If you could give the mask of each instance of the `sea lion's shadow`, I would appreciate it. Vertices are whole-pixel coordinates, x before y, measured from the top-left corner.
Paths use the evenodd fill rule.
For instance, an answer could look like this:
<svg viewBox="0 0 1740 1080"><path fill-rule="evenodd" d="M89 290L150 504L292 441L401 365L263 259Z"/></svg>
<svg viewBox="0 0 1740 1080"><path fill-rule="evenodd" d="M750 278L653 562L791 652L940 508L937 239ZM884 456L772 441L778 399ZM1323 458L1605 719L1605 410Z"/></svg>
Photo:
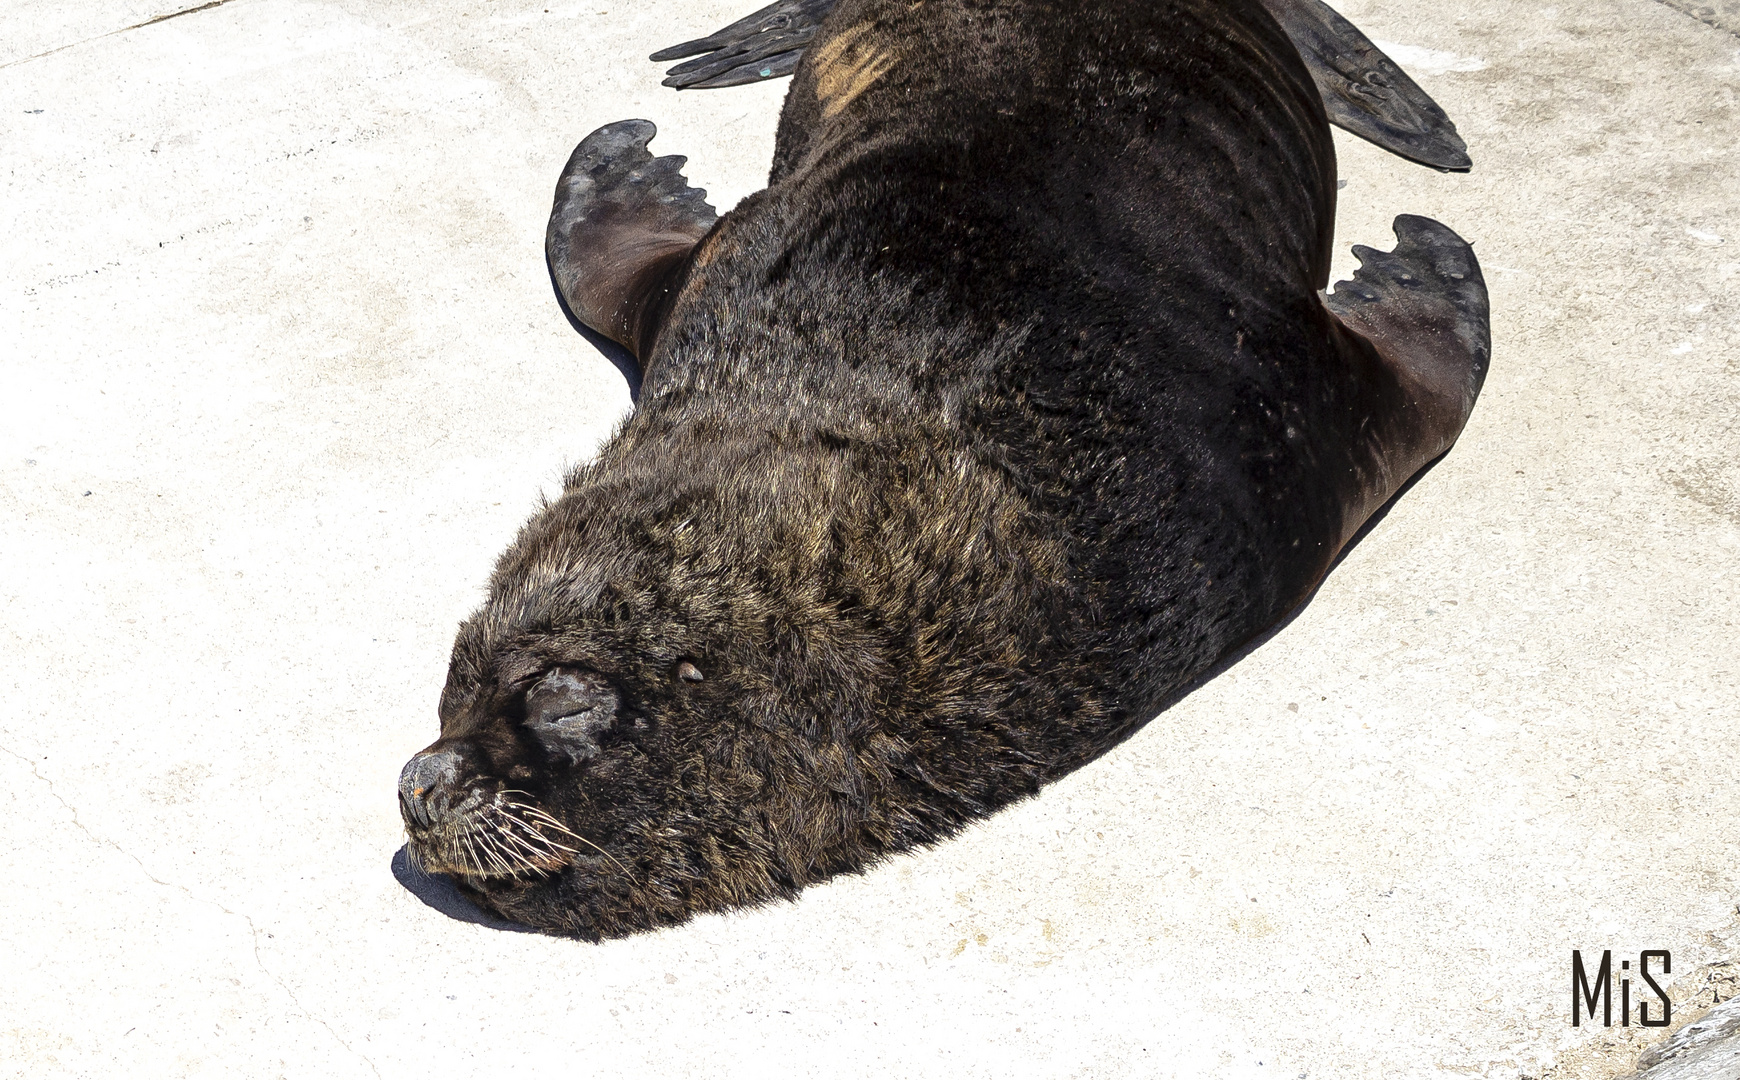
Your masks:
<svg viewBox="0 0 1740 1080"><path fill-rule="evenodd" d="M637 405L642 381L642 374L638 361L628 349L587 326L573 314L556 281L553 270L546 261L553 291L561 311L574 330L619 370L626 382L632 403Z"/></svg>
<svg viewBox="0 0 1740 1080"><path fill-rule="evenodd" d="M536 933L536 928L502 919L483 910L461 893L446 875L430 874L417 867L403 845L392 856L391 868L394 878L409 892L430 907L455 920L476 924L493 929L513 932Z"/></svg>
<svg viewBox="0 0 1740 1080"><path fill-rule="evenodd" d="M1217 662L1166 699L1154 715L1165 712L1240 662L1280 633L1307 609L1323 585L1360 542L1377 527L1390 511L1418 482L1447 456L1448 450L1422 467L1389 498L1377 511L1372 514L1342 549L1322 579L1303 600L1276 623L1225 655Z"/></svg>

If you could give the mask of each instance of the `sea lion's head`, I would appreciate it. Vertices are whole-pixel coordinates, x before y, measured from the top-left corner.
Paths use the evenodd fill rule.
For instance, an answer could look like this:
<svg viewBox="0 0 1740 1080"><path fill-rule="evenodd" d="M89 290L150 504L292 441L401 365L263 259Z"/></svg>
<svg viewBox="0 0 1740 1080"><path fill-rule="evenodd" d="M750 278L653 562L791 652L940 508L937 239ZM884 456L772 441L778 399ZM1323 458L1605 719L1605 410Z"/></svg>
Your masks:
<svg viewBox="0 0 1740 1080"><path fill-rule="evenodd" d="M572 576L536 591L505 620L499 603L489 604L462 628L441 705L442 737L406 763L398 793L412 853L426 870L449 874L470 896L507 917L542 928L594 938L679 920L709 904L704 893L732 878L754 899L781 895L779 884L748 853L698 850L688 842L699 830L719 839L722 850L753 832L736 814L724 791L743 782L708 766L710 742L728 726L715 699L733 680L715 675L712 687L700 664L718 661L694 636L659 623L647 596L631 588L607 588L590 597L559 595L575 584Z"/></svg>
<svg viewBox="0 0 1740 1080"><path fill-rule="evenodd" d="M412 856L499 914L546 930L594 939L682 921L698 912L792 896L805 885L949 833L967 820L1037 788L1051 758L1043 740L1066 735L1053 717L1096 715L1077 691L1021 672L1074 610L1058 595L1055 618L1035 617L1057 571L1056 547L1031 537L1022 508L952 455L805 439L797 445L645 451L622 436L524 528L497 565L486 602L459 630L441 703L441 737L404 766L399 791ZM1009 726L1030 712L1052 725L1031 739Z"/></svg>
<svg viewBox="0 0 1740 1080"><path fill-rule="evenodd" d="M849 846L834 793L846 731L879 652L828 615L796 552L783 581L767 579L768 544L791 544L767 514L711 490L686 490L682 480L613 482L607 469L583 470L560 500L540 511L497 565L487 602L459 629L440 706L441 737L403 767L399 795L411 853L426 870L448 874L476 901L513 920L554 931L595 939L682 920L697 911L790 895L821 872L819 849ZM802 671L819 666L829 671L842 698L821 701Z"/></svg>

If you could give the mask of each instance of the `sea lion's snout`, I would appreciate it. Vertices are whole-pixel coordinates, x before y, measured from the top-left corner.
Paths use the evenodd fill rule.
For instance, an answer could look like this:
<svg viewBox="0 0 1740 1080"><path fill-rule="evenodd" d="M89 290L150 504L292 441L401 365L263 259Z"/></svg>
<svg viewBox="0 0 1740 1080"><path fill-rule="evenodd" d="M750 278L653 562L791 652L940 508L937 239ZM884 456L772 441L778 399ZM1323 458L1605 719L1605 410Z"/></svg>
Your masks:
<svg viewBox="0 0 1740 1080"><path fill-rule="evenodd" d="M487 879L522 881L564 869L583 848L603 852L596 844L575 833L527 791L509 785L512 781L497 774L480 748L469 741L439 743L413 756L401 770L398 793L400 809L408 834L408 850L426 872L453 874L474 883ZM508 778L530 770L508 769Z"/></svg>
<svg viewBox="0 0 1740 1080"><path fill-rule="evenodd" d="M459 774L460 756L449 748L435 751L423 751L412 757L402 769L399 781L399 801L402 815L408 826L429 829L449 805L451 789Z"/></svg>

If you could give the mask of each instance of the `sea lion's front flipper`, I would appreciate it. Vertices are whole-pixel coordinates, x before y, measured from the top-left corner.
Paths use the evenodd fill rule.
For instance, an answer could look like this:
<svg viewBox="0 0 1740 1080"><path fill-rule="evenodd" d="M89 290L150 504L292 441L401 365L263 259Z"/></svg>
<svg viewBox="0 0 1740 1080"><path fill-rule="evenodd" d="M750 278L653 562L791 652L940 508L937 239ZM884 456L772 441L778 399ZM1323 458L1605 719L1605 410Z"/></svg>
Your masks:
<svg viewBox="0 0 1740 1080"><path fill-rule="evenodd" d="M702 53L707 54L670 68L662 84L680 89L728 87L789 75L796 68L803 50L838 0L780 0L710 35L656 52L649 57L654 61L666 61Z"/></svg>
<svg viewBox="0 0 1740 1080"><path fill-rule="evenodd" d="M653 157L647 148L657 129L647 120L625 120L598 128L578 145L559 179L546 237L547 262L558 292L574 316L588 327L625 346L643 363L672 291L685 270L695 245L717 220L716 210L705 201L705 190L689 187L680 171L687 158L679 156Z"/></svg>
<svg viewBox="0 0 1740 1080"><path fill-rule="evenodd" d="M1443 171L1465 171L1472 167L1465 145L1445 112L1398 66L1352 24L1320 0L1262 0L1299 51L1315 81L1331 122L1397 155Z"/></svg>
<svg viewBox="0 0 1740 1080"><path fill-rule="evenodd" d="M1353 252L1361 264L1352 281L1339 281L1324 302L1343 327L1366 339L1395 378L1397 396L1362 429L1375 458L1362 473L1361 505L1349 511L1347 537L1419 469L1450 448L1468 420L1487 373L1491 352L1488 293L1471 245L1443 224L1428 218L1402 214L1393 224L1398 243L1390 253L1355 245Z"/></svg>

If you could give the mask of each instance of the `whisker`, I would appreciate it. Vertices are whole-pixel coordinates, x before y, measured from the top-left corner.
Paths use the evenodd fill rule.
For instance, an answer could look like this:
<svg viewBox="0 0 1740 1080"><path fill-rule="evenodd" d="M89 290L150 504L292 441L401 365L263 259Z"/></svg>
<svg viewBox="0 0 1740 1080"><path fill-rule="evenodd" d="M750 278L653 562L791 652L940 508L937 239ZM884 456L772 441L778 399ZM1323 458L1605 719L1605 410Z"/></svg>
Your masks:
<svg viewBox="0 0 1740 1080"><path fill-rule="evenodd" d="M489 833L479 833L477 840L478 849L482 850L489 861L489 867L500 875L514 876L507 872L513 869L502 856L495 838Z"/></svg>
<svg viewBox="0 0 1740 1080"><path fill-rule="evenodd" d="M529 846L532 841L542 846L539 854L549 854L555 851L567 852L571 854L576 853L576 849L560 843L546 836L529 823L514 817L504 817L511 829L524 830L525 835L510 831L506 834L519 843Z"/></svg>
<svg viewBox="0 0 1740 1080"><path fill-rule="evenodd" d="M535 846L519 835L504 829L498 834L501 841L518 850L514 853L516 857L529 861L529 858L540 858L549 856L551 853L548 849Z"/></svg>
<svg viewBox="0 0 1740 1080"><path fill-rule="evenodd" d="M496 869L500 862L491 850L486 836L478 835L475 841L475 849L478 853L478 865L480 873L489 877Z"/></svg>
<svg viewBox="0 0 1740 1080"><path fill-rule="evenodd" d="M627 873L627 868L613 855L601 846L586 838L570 832L569 834L588 846L593 848L617 866L622 872Z"/></svg>
<svg viewBox="0 0 1740 1080"><path fill-rule="evenodd" d="M522 819L514 810L536 811L519 803L504 803L499 798L489 809L488 828L476 833L498 871L514 877L544 872L555 868L547 865L552 858L559 864L566 861L560 856L576 854L578 850L547 837L534 823Z"/></svg>
<svg viewBox="0 0 1740 1080"><path fill-rule="evenodd" d="M558 832L571 836L579 836L547 812L537 807L519 803L511 803L510 806L524 812L525 816L535 822L541 823Z"/></svg>
<svg viewBox="0 0 1740 1080"><path fill-rule="evenodd" d="M627 869L615 856L594 842L568 828L546 812L534 806L516 801L507 801L506 806L521 811L535 822L541 823L598 851L625 873ZM531 826L531 822L526 823Z"/></svg>
<svg viewBox="0 0 1740 1080"><path fill-rule="evenodd" d="M489 833L477 833L477 848L488 862L488 870L499 873L504 863L495 849L495 844Z"/></svg>
<svg viewBox="0 0 1740 1080"><path fill-rule="evenodd" d="M485 872L480 859L477 854L471 836L468 834L460 838L460 847L466 858L468 865L465 869L477 876L482 876Z"/></svg>
<svg viewBox="0 0 1740 1080"><path fill-rule="evenodd" d="M527 860L510 851L502 844L500 831L494 831L489 834L488 846L503 874L518 877L522 868L532 868Z"/></svg>

